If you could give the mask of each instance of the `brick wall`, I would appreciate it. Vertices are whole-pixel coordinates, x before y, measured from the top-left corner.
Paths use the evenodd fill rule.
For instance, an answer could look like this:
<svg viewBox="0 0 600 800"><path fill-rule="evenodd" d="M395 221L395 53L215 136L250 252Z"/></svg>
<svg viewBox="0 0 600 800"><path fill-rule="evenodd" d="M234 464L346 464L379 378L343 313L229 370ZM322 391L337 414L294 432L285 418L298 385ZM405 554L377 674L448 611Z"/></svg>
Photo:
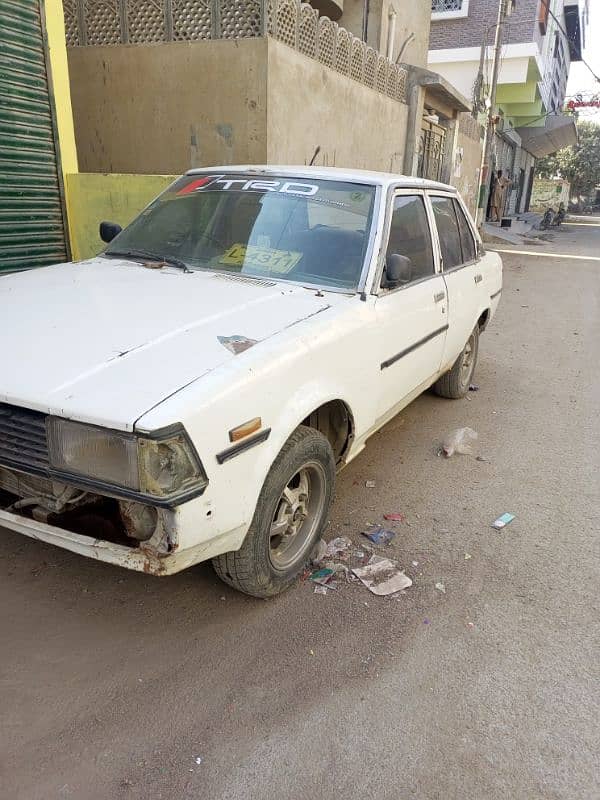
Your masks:
<svg viewBox="0 0 600 800"><path fill-rule="evenodd" d="M497 17L499 0L470 0L468 17L454 19L432 20L430 36L430 50L464 47L480 47L487 32L488 45L493 45L494 37L494 27ZM537 13L540 0L518 0L517 7L507 21L504 30L503 43L540 42L542 38L537 23Z"/></svg>

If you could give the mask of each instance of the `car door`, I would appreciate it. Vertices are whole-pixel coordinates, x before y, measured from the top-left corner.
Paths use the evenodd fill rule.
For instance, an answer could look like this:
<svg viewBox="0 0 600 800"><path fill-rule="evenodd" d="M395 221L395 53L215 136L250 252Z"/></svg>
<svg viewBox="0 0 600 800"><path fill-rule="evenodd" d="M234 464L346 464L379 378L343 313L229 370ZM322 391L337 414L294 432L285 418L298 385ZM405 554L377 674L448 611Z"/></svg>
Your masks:
<svg viewBox="0 0 600 800"><path fill-rule="evenodd" d="M442 271L448 295L448 319L449 327L446 335L442 364L443 370L450 368L464 347L477 321L480 307L479 294L483 291L482 274L476 241L463 210L455 196L449 193L429 192L439 243L442 265Z"/></svg>
<svg viewBox="0 0 600 800"><path fill-rule="evenodd" d="M431 213L426 204L424 193L408 189L395 191L388 200L389 204L385 255L376 278L375 290L377 294L375 303L376 313L378 359L380 364L379 421L390 417L428 385L439 371L444 348L447 319L446 289L434 248ZM411 259L404 283L394 288L381 288L382 279L385 275L385 265L394 253Z"/></svg>

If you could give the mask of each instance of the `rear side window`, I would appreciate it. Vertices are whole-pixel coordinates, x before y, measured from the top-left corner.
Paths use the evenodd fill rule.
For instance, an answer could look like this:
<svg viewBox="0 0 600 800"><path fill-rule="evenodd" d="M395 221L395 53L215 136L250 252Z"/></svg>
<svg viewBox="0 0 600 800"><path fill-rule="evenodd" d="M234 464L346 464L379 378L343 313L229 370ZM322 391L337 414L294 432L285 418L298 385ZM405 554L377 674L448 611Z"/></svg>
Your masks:
<svg viewBox="0 0 600 800"><path fill-rule="evenodd" d="M461 242L457 218L452 198L433 196L431 199L439 237L444 269L448 270L463 264Z"/></svg>
<svg viewBox="0 0 600 800"><path fill-rule="evenodd" d="M467 263L476 260L476 244L470 227L463 211L459 204L455 199L454 204L458 222L462 249L463 263Z"/></svg>
<svg viewBox="0 0 600 800"><path fill-rule="evenodd" d="M386 258L393 254L397 254L409 257L412 263L410 281L414 281L434 274L435 270L430 230L423 198L419 196L401 196L394 197L393 208Z"/></svg>

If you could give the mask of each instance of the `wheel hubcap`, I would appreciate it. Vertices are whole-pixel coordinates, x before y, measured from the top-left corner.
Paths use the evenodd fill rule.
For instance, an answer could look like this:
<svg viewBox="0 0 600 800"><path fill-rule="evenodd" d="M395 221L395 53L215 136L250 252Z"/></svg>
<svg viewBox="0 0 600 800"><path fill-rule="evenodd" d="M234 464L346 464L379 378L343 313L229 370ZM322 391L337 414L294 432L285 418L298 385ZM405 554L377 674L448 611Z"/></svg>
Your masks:
<svg viewBox="0 0 600 800"><path fill-rule="evenodd" d="M304 557L312 543L313 535L321 520L325 499L325 474L322 466L314 461L300 468L287 483L277 504L270 528L270 559L273 567L279 570L285 570Z"/></svg>

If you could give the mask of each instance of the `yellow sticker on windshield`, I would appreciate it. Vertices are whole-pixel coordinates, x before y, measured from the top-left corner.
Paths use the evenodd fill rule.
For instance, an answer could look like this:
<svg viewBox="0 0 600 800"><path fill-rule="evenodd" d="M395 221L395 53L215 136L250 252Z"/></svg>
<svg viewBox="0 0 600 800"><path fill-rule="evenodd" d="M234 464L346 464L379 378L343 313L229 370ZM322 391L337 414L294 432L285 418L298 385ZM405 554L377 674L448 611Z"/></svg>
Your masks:
<svg viewBox="0 0 600 800"><path fill-rule="evenodd" d="M278 274L287 274L299 262L303 254L296 251L281 250L251 245L233 244L219 260L221 264L240 267L244 266L253 267L260 270Z"/></svg>

